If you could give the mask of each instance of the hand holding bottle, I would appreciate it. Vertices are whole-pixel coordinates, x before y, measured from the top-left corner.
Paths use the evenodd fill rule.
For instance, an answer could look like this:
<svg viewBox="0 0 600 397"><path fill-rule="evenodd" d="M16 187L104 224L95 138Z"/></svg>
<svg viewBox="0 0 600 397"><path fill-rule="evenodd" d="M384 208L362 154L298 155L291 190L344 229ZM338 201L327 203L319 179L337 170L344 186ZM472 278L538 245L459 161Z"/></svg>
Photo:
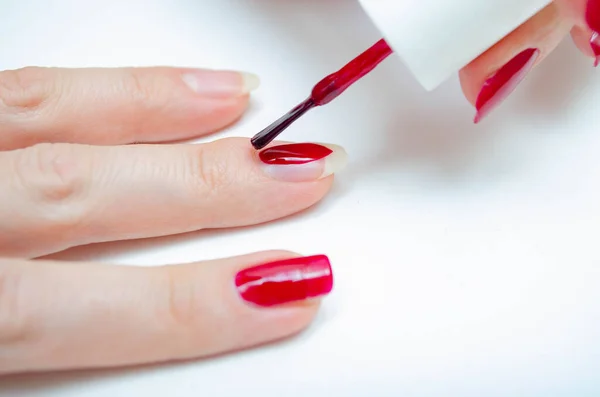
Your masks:
<svg viewBox="0 0 600 397"><path fill-rule="evenodd" d="M477 109L476 121L480 120L502 102L528 73L532 69L546 58L569 34L575 44L584 55L594 60L596 67L600 58L600 0L556 0L510 34L463 69L460 73L461 84L466 97Z"/></svg>

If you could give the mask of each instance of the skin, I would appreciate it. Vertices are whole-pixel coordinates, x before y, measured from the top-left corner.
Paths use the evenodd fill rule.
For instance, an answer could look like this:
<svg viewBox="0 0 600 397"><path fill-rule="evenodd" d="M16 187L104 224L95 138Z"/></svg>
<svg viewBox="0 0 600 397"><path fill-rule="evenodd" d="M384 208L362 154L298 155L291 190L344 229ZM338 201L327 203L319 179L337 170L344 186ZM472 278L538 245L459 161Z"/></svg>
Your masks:
<svg viewBox="0 0 600 397"><path fill-rule="evenodd" d="M471 63L460 71L460 77L462 89L467 100L474 105L483 84L496 70L505 64L517 54L525 49L534 47L540 49L540 55L536 62L536 66L545 59L560 43L566 36L570 35L576 45L584 55L593 59L594 55L589 44L592 33L585 20L585 12L587 0L556 0Z"/></svg>
<svg viewBox="0 0 600 397"><path fill-rule="evenodd" d="M249 97L247 82L239 73L172 68L70 69L27 68L0 72L0 294L0 374L123 366L199 358L246 348L293 335L309 325L319 307L318 299L263 310L245 303L234 288L233 279L239 270L272 261L298 256L287 251L262 252L234 258L150 268L88 263L65 263L34 259L82 244L175 234L203 229L254 225L287 216L314 205L326 195L334 177L318 169L289 176L279 171L266 173L245 139L225 139L202 145L155 145L159 143L207 135L236 121L245 112ZM473 105L485 80L524 48L540 48L539 64L569 33L582 53L593 58L589 43L592 32L585 23L585 0L559 0L546 8L459 72L465 96Z"/></svg>
<svg viewBox="0 0 600 397"><path fill-rule="evenodd" d="M258 308L242 300L234 285L235 275L242 269L299 255L291 252L262 252L234 258L150 268L33 260L38 257L83 244L167 235L203 229L246 226L278 219L308 208L322 199L331 187L333 176L315 169L294 174L292 169L268 173L245 138L224 139L205 144L147 144L206 135L234 122L245 112L250 96L240 73L193 70L205 89L210 86L218 92L198 92L186 85L189 70L172 68L109 69L62 69L28 68L0 73L0 234L0 374L121 366L204 357L254 346L293 335L309 325L319 306L318 298L273 308Z"/></svg>

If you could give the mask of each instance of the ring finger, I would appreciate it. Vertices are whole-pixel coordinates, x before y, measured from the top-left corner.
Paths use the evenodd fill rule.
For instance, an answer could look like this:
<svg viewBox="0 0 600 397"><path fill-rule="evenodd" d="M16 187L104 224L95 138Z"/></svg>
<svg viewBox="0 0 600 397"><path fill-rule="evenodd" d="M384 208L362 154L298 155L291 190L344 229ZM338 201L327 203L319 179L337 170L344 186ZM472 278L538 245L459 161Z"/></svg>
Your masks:
<svg viewBox="0 0 600 397"><path fill-rule="evenodd" d="M293 335L306 327L314 318L322 298L332 291L334 280L328 257L321 255L303 257L287 252L263 252L244 256L203 262L150 268L42 261L0 260L0 375L27 372L114 367L192 359L244 349Z"/></svg>

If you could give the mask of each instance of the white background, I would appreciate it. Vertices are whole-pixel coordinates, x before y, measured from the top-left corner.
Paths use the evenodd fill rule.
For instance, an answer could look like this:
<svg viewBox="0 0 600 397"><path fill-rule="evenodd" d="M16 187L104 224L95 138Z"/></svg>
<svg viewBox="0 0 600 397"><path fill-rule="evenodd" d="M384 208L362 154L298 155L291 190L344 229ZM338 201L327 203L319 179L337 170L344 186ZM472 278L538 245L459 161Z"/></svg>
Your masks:
<svg viewBox="0 0 600 397"><path fill-rule="evenodd" d="M19 378L0 382L1 396L128 396L393 396L496 397L504 396L583 397L600 395L600 187L600 133L598 125L600 73L567 42L525 82L508 102L477 128L472 125L473 110L462 97L456 79L432 93L423 92L397 60L392 58L336 102L312 112L286 133L285 139L343 144L350 155L350 165L337 179L333 193L318 207L290 219L250 229L192 234L165 239L104 245L70 251L55 257L147 265L214 258L273 248L329 254L335 269L336 287L314 325L298 338L261 349L209 361L121 371ZM153 0L149 1L89 0L0 0L0 70L30 65L71 66L177 65L249 70L260 75L263 83L246 117L237 126L210 139L226 136L250 136L307 96L312 85L380 38L353 0Z"/></svg>

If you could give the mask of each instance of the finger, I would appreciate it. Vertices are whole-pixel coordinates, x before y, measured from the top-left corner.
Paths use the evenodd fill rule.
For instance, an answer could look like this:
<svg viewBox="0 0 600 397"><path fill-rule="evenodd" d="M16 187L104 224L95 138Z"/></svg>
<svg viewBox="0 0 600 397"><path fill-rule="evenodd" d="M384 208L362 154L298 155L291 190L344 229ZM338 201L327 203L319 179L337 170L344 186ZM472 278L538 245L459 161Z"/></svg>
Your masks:
<svg viewBox="0 0 600 397"><path fill-rule="evenodd" d="M238 119L247 107L249 92L257 87L258 81L254 75L234 72L162 67L146 68L126 68L112 69L94 68L84 69L28 68L0 72L0 149L15 149L43 142L70 142L102 145L141 142L171 141L198 136L224 127Z"/></svg>
<svg viewBox="0 0 600 397"><path fill-rule="evenodd" d="M205 357L250 347L290 336L304 329L312 320L319 306L319 298L329 293L334 285L329 260L324 256L300 257L286 252L266 252L245 256L193 264L152 268L114 266L52 262L0 261L0 373L7 373L95 368L144 364Z"/></svg>
<svg viewBox="0 0 600 397"><path fill-rule="evenodd" d="M600 60L600 35L597 33L600 32L600 0L557 0L557 4L565 17L569 18L574 21L575 25L571 33L573 40L579 49L585 54L595 59L594 65L597 66Z"/></svg>
<svg viewBox="0 0 600 397"><path fill-rule="evenodd" d="M459 72L463 91L466 97L476 108L475 123L479 122L506 99L526 76L529 71L543 60L568 34L573 26L573 21L563 17L555 3L551 4L514 31Z"/></svg>
<svg viewBox="0 0 600 397"><path fill-rule="evenodd" d="M575 26L571 32L571 36L575 44L580 51L587 56L594 58L594 66L597 67L600 61L600 36L594 32L590 32L588 28L584 28L580 26Z"/></svg>
<svg viewBox="0 0 600 397"><path fill-rule="evenodd" d="M229 138L202 145L142 145L110 147L63 144L45 144L0 154L0 255L33 257L88 243L169 235L209 228L221 228L250 225L270 221L301 211L322 199L332 184L330 175L346 165L346 155L343 149L334 145L298 144L266 148L259 157L246 138Z"/></svg>

